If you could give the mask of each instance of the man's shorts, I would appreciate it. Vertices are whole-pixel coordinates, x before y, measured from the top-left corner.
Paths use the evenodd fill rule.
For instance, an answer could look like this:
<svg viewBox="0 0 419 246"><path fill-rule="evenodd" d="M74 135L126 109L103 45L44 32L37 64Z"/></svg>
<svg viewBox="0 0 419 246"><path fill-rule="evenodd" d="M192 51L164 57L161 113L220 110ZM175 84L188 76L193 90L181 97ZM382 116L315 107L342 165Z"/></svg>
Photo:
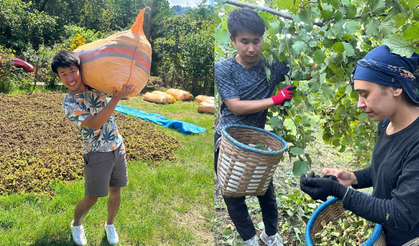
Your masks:
<svg viewBox="0 0 419 246"><path fill-rule="evenodd" d="M94 152L83 155L85 164L84 170L85 184L85 195L93 197L103 197L107 196L109 187L122 187L128 185L128 178L124 144L122 143L116 150L109 152Z"/></svg>

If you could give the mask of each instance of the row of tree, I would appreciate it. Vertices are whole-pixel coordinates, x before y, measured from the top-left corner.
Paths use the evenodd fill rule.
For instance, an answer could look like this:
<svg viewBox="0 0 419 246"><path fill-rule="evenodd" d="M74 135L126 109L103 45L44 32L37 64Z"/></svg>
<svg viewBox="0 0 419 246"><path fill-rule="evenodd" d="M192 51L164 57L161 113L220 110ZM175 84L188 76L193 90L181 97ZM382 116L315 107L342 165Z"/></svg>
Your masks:
<svg viewBox="0 0 419 246"><path fill-rule="evenodd" d="M188 9L185 14L179 15L174 14L167 0L74 0L70 1L58 0L2 0L0 4L0 45L11 50L15 51L16 56L21 56L36 64L39 69L47 69L51 56L44 53L54 53L61 49L74 49L83 44L112 34L116 32L129 29L141 9L146 8L144 24L144 31L152 46L153 51L151 75L164 77L166 82L173 86L189 90L195 85L199 92L213 94L211 76L213 72L213 52L206 51L213 49L213 36L211 35L213 28L212 8L203 0L197 7ZM49 81L40 75L49 73L38 72L37 80ZM198 55L202 56L197 58L190 55ZM201 78L197 81L191 81L196 78ZM40 58L41 53L45 56ZM200 49L205 52L195 50Z"/></svg>

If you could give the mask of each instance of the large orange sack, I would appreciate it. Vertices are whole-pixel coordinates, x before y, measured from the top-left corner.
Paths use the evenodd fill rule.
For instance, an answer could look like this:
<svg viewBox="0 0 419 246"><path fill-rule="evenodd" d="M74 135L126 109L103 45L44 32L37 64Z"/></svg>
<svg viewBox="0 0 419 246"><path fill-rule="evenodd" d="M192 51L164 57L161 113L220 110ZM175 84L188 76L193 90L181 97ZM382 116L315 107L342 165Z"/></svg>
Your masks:
<svg viewBox="0 0 419 246"><path fill-rule="evenodd" d="M171 88L166 91L166 93L172 95L176 100L181 101L187 100L189 99L193 99L193 95L190 93L186 91L178 89Z"/></svg>
<svg viewBox="0 0 419 246"><path fill-rule="evenodd" d="M205 101L210 102L214 102L214 100L215 100L213 96L199 95L195 97L195 101L199 103Z"/></svg>
<svg viewBox="0 0 419 246"><path fill-rule="evenodd" d="M114 34L104 39L97 40L79 47L74 51L80 56L81 64L82 77L85 84L105 93L112 94L114 86L118 90L122 89L122 85L132 85L135 89L133 93L128 96L131 97L138 95L145 86L147 82L150 72L152 50L149 42L143 32L144 9L140 11L130 30L125 31Z"/></svg>
<svg viewBox="0 0 419 246"><path fill-rule="evenodd" d="M167 102L172 103L176 102L176 99L171 95L161 91L155 91L157 90L151 92L153 93L163 95L164 95L164 96L169 98L169 101Z"/></svg>
<svg viewBox="0 0 419 246"><path fill-rule="evenodd" d="M175 100L171 95L167 94L157 93L152 93L148 92L144 94L143 99L146 101L152 102L165 104L168 103L174 103L175 101Z"/></svg>
<svg viewBox="0 0 419 246"><path fill-rule="evenodd" d="M198 110L199 112L203 112L207 113L214 114L214 102L207 101L203 101L199 103Z"/></svg>

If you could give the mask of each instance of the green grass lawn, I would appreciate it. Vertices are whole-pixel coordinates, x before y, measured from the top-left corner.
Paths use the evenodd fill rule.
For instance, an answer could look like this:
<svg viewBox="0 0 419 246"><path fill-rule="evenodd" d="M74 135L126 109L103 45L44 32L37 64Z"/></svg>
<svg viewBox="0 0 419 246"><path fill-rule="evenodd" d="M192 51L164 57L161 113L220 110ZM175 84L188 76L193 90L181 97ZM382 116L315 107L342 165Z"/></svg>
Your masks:
<svg viewBox="0 0 419 246"><path fill-rule="evenodd" d="M155 163L148 161L137 161L128 163L129 185L122 189L122 201L119 213L114 222L120 237L120 245L214 245L213 220L213 153L214 115L197 113L198 103L194 102L179 102L168 105L160 105L143 101L141 96L120 102L121 104L142 110L148 113L157 113L171 119L175 119L191 123L207 129L204 133L193 135L185 135L176 130L157 126L161 130L180 141L181 146L175 153L176 161ZM52 197L46 194L11 194L7 196L0 196L0 245L12 246L17 245L73 245L71 237L70 226L76 204L84 195L84 179L71 184L56 182L49 184L55 193ZM83 221L89 245L108 245L103 227L107 215L106 198L101 198L98 202L90 211Z"/></svg>

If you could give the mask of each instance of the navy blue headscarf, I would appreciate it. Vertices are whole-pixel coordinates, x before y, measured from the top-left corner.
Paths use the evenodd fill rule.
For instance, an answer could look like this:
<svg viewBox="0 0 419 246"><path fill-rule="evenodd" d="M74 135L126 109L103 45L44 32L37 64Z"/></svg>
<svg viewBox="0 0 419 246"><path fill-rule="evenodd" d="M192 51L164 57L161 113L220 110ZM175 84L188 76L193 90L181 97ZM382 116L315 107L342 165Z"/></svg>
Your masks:
<svg viewBox="0 0 419 246"><path fill-rule="evenodd" d="M387 46L383 45L372 50L362 59L358 61L356 67L355 67L351 77L351 83L353 84L354 80L358 79L403 89L417 106L419 106L419 56L416 52L409 58L404 57L390 52L390 50Z"/></svg>

